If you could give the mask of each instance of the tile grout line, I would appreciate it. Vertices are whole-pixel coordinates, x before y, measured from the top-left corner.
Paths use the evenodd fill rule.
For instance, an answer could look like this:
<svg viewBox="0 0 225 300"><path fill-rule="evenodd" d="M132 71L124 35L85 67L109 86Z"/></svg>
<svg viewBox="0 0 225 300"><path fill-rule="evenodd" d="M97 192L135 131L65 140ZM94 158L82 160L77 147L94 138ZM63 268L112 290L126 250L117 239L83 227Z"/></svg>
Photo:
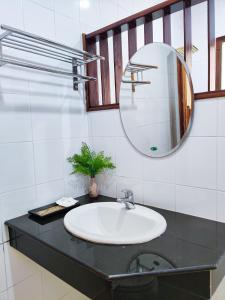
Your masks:
<svg viewBox="0 0 225 300"><path fill-rule="evenodd" d="M218 158L219 140L218 133L219 135L219 103L217 99L216 102L217 105L216 108L217 108L216 113L216 130L217 134L216 145L216 191L217 189L216 196L216 219L218 222L218 193L219 189L217 188L219 188L218 183Z"/></svg>
<svg viewBox="0 0 225 300"><path fill-rule="evenodd" d="M5 246L6 242L5 241L2 245L3 249L4 263L5 278L6 290L4 291L8 291L8 283L7 272L6 263ZM3 231L2 232L3 234Z"/></svg>

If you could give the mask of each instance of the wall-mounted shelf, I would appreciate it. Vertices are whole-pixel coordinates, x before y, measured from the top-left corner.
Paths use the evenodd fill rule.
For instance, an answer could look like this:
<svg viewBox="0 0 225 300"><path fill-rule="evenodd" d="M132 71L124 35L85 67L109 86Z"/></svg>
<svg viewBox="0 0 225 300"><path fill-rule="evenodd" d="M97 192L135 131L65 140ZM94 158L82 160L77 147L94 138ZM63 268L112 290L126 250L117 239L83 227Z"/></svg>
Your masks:
<svg viewBox="0 0 225 300"><path fill-rule="evenodd" d="M126 72L130 74L122 78L122 82L126 84L132 84L132 92L135 92L135 86L140 85L147 85L151 84L151 81L144 80L143 77L143 72L152 69L158 69L158 67L157 66L144 64L136 63L129 62L126 68L125 75L126 73ZM127 79L125 78L129 78L132 80Z"/></svg>
<svg viewBox="0 0 225 300"><path fill-rule="evenodd" d="M1 29L5 30L0 36L0 48L1 46L0 66L7 64L15 65L21 67L28 68L51 73L59 75L68 76L73 78L74 90L78 90L78 84L87 81L92 81L97 79L95 77L87 76L81 74L81 68L79 68L79 73L77 68L89 63L99 59L104 59L104 57L89 53L85 51L78 50L68 46L42 37L5 25L1 25ZM35 62L29 62L19 59L21 58L11 59L4 55L4 48L11 48L16 50L25 52L59 61L61 62L70 64L71 66L70 70L63 68L57 68L45 65L39 64Z"/></svg>
<svg viewBox="0 0 225 300"><path fill-rule="evenodd" d="M132 63L130 62L127 66L126 71L129 72L134 73L141 72L152 69L158 69L158 67L153 65L149 65L136 63Z"/></svg>
<svg viewBox="0 0 225 300"><path fill-rule="evenodd" d="M130 79L126 79L129 78L129 76L124 76L122 79L122 83L129 84L131 84L132 88L132 92L134 93L135 91L135 87L139 85L150 85L151 83L151 81L149 81L143 80L143 77L141 73L141 77L139 80L139 76L140 77L138 73L137 74L137 78L136 80L134 74L132 71L131 76L130 74Z"/></svg>
<svg viewBox="0 0 225 300"><path fill-rule="evenodd" d="M122 79L122 82L125 83L129 84L140 85L151 84L151 82L149 81L144 81L134 80L130 80Z"/></svg>

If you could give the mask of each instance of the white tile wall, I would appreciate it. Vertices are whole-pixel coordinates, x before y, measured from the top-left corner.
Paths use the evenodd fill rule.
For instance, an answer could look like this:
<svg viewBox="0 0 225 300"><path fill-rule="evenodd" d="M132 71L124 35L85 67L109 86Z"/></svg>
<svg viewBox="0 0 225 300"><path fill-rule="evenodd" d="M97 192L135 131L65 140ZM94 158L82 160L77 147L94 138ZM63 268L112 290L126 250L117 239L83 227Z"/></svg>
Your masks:
<svg viewBox="0 0 225 300"><path fill-rule="evenodd" d="M32 120L33 140L38 141L38 140L55 139L59 139L63 137L62 128L62 99L55 97L50 97L36 96L36 95L31 98L31 112Z"/></svg>
<svg viewBox="0 0 225 300"><path fill-rule="evenodd" d="M54 201L55 201L60 198L64 195L64 188L65 188L64 184L64 180L60 179L62 180L51 181L42 184L36 185L36 201L39 206L45 205Z"/></svg>
<svg viewBox="0 0 225 300"><path fill-rule="evenodd" d="M187 141L176 155L176 183L178 184L192 186L214 189L216 189L216 180L217 176L216 171L216 158L217 154L216 151L216 147L217 143L216 138L208 137L189 137Z"/></svg>
<svg viewBox="0 0 225 300"><path fill-rule="evenodd" d="M137 202L143 203L171 210L176 210L180 212L220 221L225 223L225 162L224 158L225 148L225 138L223 133L225 112L225 99L215 99L196 102L196 110L194 116L193 125L189 136L181 148L174 154L164 158L158 159L148 158L137 152L127 140L120 124L119 113L117 110L94 112L88 114L91 139L93 147L98 151L105 149L107 154L111 155L117 167L112 180L111 189L109 184L110 179L103 176L99 178L99 182L102 193L111 196L120 195L120 190L126 186L134 190L137 195L136 198Z"/></svg>
<svg viewBox="0 0 225 300"><path fill-rule="evenodd" d="M207 136L205 137L213 136L217 136L217 122L218 114L220 115L221 114L220 109L221 111L222 107L218 110L218 102L220 107L222 103L225 103L224 101L220 102L209 100L204 100L204 106L200 101L195 102L194 121L191 129L190 136ZM218 127L219 125L223 128L219 122ZM224 113L225 115L225 110ZM218 133L219 135L219 130Z"/></svg>
<svg viewBox="0 0 225 300"><path fill-rule="evenodd" d="M26 187L32 186L34 183L34 175L33 152L33 147L32 143L28 142L20 143L4 143L0 144L0 159L1 163L0 174L0 193L2 193Z"/></svg>
<svg viewBox="0 0 225 300"><path fill-rule="evenodd" d="M110 171L108 172L106 172L99 175L97 175L97 181L98 187L100 191L100 193L106 196L112 197L116 197L117 192L117 188L116 181L117 177L113 175L115 173Z"/></svg>
<svg viewBox="0 0 225 300"><path fill-rule="evenodd" d="M216 220L217 218L217 210L216 212L217 204L217 195L216 190L202 189L193 187L185 186L181 186L177 185L176 188L176 211L209 219Z"/></svg>
<svg viewBox="0 0 225 300"><path fill-rule="evenodd" d="M60 0L55 0L54 3L56 12L72 19L77 19L75 20L79 21L79 1L75 0L77 1L71 0L67 0L66 5L64 4L66 3Z"/></svg>
<svg viewBox="0 0 225 300"><path fill-rule="evenodd" d="M225 223L225 192L217 192L217 217L218 221Z"/></svg>
<svg viewBox="0 0 225 300"><path fill-rule="evenodd" d="M131 146L128 140L124 137L118 137L116 140L116 165L117 163L116 173L119 177L120 176L135 178L140 178L141 174L141 158L138 152L132 147Z"/></svg>
<svg viewBox="0 0 225 300"><path fill-rule="evenodd" d="M1 93L0 96L0 143L14 142L27 141L31 141L32 139L31 121L30 110L29 99L28 95L24 95L8 94ZM7 125L7 131L6 128L6 123Z"/></svg>
<svg viewBox="0 0 225 300"><path fill-rule="evenodd" d="M0 293L0 300L8 300L8 295L7 291Z"/></svg>
<svg viewBox="0 0 225 300"><path fill-rule="evenodd" d="M218 109L218 120L219 118L218 125L218 136L225 136L224 120L225 110L225 101L219 101L218 106L219 106Z"/></svg>
<svg viewBox="0 0 225 300"><path fill-rule="evenodd" d="M50 0L46 1L47 0L31 0L34 2L42 6L47 8L52 9L54 8L54 0Z"/></svg>
<svg viewBox="0 0 225 300"><path fill-rule="evenodd" d="M174 211L175 209L175 185L173 184L169 184L160 182L156 182L144 181L143 186L143 196L144 204L153 206L158 207L162 207L166 209Z"/></svg>
<svg viewBox="0 0 225 300"><path fill-rule="evenodd" d="M224 146L225 131L224 126L225 100L202 101L197 103L194 124L189 138L180 151L170 157L156 160L146 158L135 151L126 139L121 125L118 111L105 111L86 114L83 101L82 90L76 93L71 90L72 84L70 80L48 75L6 66L0 69L0 219L0 300L30 300L30 294L36 300L87 300L88 298L63 283L9 246L6 231L2 225L5 220L25 213L29 209L53 201L62 195L75 196L86 193L88 181L80 176L69 176L70 168L64 159L79 149L81 142L90 140L96 150L105 150L106 154L111 155L117 166L115 171L99 176L98 180L102 193L111 196L121 196L121 188L132 188L137 202L179 211L225 222L225 177ZM162 0L149 1L145 0L101 0L91 1L88 9L79 8L79 0L0 0L0 22L39 34L77 47L81 46L81 31L88 32L157 3ZM154 24L154 36L157 40L162 41L162 25L160 20ZM199 89L206 83L197 78Z"/></svg>
<svg viewBox="0 0 225 300"><path fill-rule="evenodd" d="M25 214L28 210L38 206L39 204L35 196L35 191L34 187L29 187L29 188L17 190L6 193L0 195L0 201L1 217L1 221L3 229L3 240L4 242L8 240L8 232L7 227L3 225L5 221L16 217Z"/></svg>
<svg viewBox="0 0 225 300"><path fill-rule="evenodd" d="M11 26L20 27L22 27L23 26L23 22L22 7L21 8L22 2L18 0L8 0L6 1L2 0L0 1L1 9L0 15L1 23L4 24L10 23Z"/></svg>
<svg viewBox="0 0 225 300"><path fill-rule="evenodd" d="M38 184L53 180L62 179L63 177L63 165L64 161L63 152L63 145L62 140L55 140L57 141L35 142L34 145L35 171L36 179L36 181Z"/></svg>
<svg viewBox="0 0 225 300"><path fill-rule="evenodd" d="M100 26L103 27L109 24L109 19L111 23L116 21L117 19L117 6L116 6L114 1L109 1L101 0L99 1L100 5L100 16L101 14ZM108 12L107 14L104 12Z"/></svg>
<svg viewBox="0 0 225 300"><path fill-rule="evenodd" d="M30 209L50 203L65 195L76 196L86 193L87 181L81 177L69 176L71 170L65 159L80 148L82 141L88 141L88 122L83 99L83 91L76 92L72 91L72 81L65 78L8 66L4 66L0 71L0 160L1 164L0 173L0 300L30 300L31 295L34 300L57 300L63 298L68 299L73 298L83 300L87 298L64 283L9 246L7 228L3 225L5 220L24 214ZM0 0L0 22L61 42L77 47L81 47L81 17L86 13L80 12L79 0L69 0L65 1L55 0ZM89 23L90 19L83 19L83 23ZM43 58L37 61L46 62Z"/></svg>
<svg viewBox="0 0 225 300"><path fill-rule="evenodd" d="M38 35L43 35L43 32L46 38L53 39L55 38L54 14L54 11L41 6L34 2L29 0L23 0L23 17L24 29L29 32L31 32Z"/></svg>
<svg viewBox="0 0 225 300"><path fill-rule="evenodd" d="M218 189L221 190L225 191L225 154L225 137L218 137L217 144L217 157L218 175Z"/></svg>
<svg viewBox="0 0 225 300"><path fill-rule="evenodd" d="M83 100L82 89L77 93L72 91L72 80L37 72L24 70L18 68L6 66L0 69L0 159L1 163L0 180L0 300L24 300L29 299L31 294L34 299L56 300L62 298L66 300L72 299L83 300L88 298L70 288L25 257L10 247L7 242L8 238L7 230L3 224L5 220L24 214L29 209L51 202L64 195L73 196L81 195L86 193L88 181L81 176L70 176L71 168L65 160L68 156L79 150L82 141L88 141L88 121ZM134 5L119 5L121 1L90 1L90 9L79 8L80 0L69 0L65 1L57 0L0 0L0 22L13 26L77 47L81 47L81 35L82 29L86 32L96 29L104 24L110 23L123 14L125 16L131 13ZM119 116L115 115L114 123L118 130L115 135L123 136L119 121ZM109 186L116 197L116 191L116 180L111 186L109 174L108 176ZM99 132L99 136L107 136L108 131ZM101 124L107 120L99 122L99 127L104 128ZM6 266L7 284L4 271ZM141 189L137 186L137 192Z"/></svg>
<svg viewBox="0 0 225 300"><path fill-rule="evenodd" d="M120 121L120 117L119 113L113 113L112 111L108 110L109 111L104 111L102 114L98 113L92 113L88 114L89 124L89 132L90 136L95 137L104 137L102 136L109 137L113 137L124 136L124 134Z"/></svg>
<svg viewBox="0 0 225 300"><path fill-rule="evenodd" d="M57 40L71 46L77 47L79 45L80 41L80 26L79 19L77 18L71 19L64 15L56 14L55 13L55 18L56 36L56 40ZM77 30L75 35L71 35L71 28L76 28L76 30ZM58 2L64 3L62 1L58 0ZM61 5L65 7L68 5ZM71 12L72 14L74 10L71 10ZM73 1L67 1L70 2L75 2Z"/></svg>
<svg viewBox="0 0 225 300"><path fill-rule="evenodd" d="M165 159L154 159L148 158L144 156L142 158L142 170L143 178L144 180L155 181L171 183L174 183L175 179L175 158L172 154L170 157L166 157Z"/></svg>
<svg viewBox="0 0 225 300"><path fill-rule="evenodd" d="M6 281L5 264L5 259L3 249L3 245L0 245L0 296L2 292L6 290ZM1 295L0 298L1 300Z"/></svg>

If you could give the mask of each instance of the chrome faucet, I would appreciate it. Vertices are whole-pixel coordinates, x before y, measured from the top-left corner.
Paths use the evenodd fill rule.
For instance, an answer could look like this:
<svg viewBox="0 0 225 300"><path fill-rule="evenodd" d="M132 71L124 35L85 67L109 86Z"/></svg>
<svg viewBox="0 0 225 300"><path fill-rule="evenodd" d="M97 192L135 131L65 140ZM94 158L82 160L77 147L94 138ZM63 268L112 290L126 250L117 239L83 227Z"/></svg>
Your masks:
<svg viewBox="0 0 225 300"><path fill-rule="evenodd" d="M120 191L124 193L124 197L122 198L117 198L117 202L122 203L124 203L127 210L128 209L134 209L135 207L134 196L132 191L127 189L123 189L125 190Z"/></svg>

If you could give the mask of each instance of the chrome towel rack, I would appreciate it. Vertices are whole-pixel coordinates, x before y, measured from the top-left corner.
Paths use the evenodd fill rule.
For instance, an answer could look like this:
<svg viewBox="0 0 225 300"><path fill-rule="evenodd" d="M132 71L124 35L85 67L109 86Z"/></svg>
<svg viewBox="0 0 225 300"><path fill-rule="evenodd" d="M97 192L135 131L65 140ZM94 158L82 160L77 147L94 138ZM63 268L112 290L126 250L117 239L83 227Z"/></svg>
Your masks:
<svg viewBox="0 0 225 300"><path fill-rule="evenodd" d="M137 85L152 84L151 83L150 81L145 81L141 80L143 81L135 80L130 80L122 79L122 83L125 83Z"/></svg>
<svg viewBox="0 0 225 300"><path fill-rule="evenodd" d="M122 82L127 84L131 84L132 86L132 92L135 92L135 86L140 85L150 85L151 83L151 81L145 80L143 78L143 72L152 69L158 69L158 66L143 64L139 63L135 63L130 61L127 66L125 71L125 75L122 79ZM129 78L132 80L127 79L125 78Z"/></svg>
<svg viewBox="0 0 225 300"><path fill-rule="evenodd" d="M73 48L68 46L21 30L5 25L1 25L1 29L5 30L0 36L0 66L7 64L15 65L21 67L28 68L51 73L59 75L68 76L73 78L73 82L74 90L78 90L78 84L88 81L96 80L95 77L86 76L81 74L81 66L82 66L99 59L104 60L104 57ZM13 49L56 60L64 63L68 63L72 66L70 70L62 68L57 68L35 63L37 62L29 62L22 60L19 58L12 59L4 56L4 47Z"/></svg>
<svg viewBox="0 0 225 300"><path fill-rule="evenodd" d="M127 72L136 73L145 71L151 69L158 69L158 67L153 65L149 65L137 63L128 62L130 63L128 64L126 70Z"/></svg>

